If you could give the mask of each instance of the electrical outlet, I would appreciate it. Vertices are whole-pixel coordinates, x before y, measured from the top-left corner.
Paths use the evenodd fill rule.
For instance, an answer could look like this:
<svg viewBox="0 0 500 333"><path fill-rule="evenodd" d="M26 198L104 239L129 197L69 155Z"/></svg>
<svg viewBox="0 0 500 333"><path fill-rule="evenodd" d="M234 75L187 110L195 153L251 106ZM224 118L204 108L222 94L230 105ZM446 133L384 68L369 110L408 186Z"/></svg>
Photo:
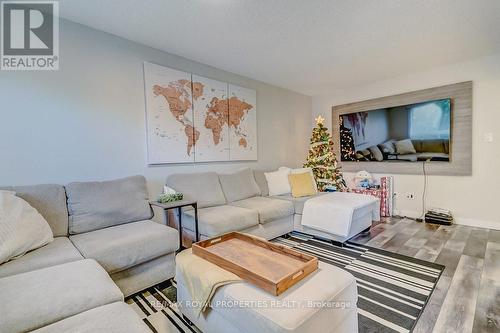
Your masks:
<svg viewBox="0 0 500 333"><path fill-rule="evenodd" d="M494 137L492 132L486 132L488 133L484 133L484 142L490 143L494 141Z"/></svg>
<svg viewBox="0 0 500 333"><path fill-rule="evenodd" d="M414 193L408 192L405 194L405 198L408 199L414 199L415 196Z"/></svg>

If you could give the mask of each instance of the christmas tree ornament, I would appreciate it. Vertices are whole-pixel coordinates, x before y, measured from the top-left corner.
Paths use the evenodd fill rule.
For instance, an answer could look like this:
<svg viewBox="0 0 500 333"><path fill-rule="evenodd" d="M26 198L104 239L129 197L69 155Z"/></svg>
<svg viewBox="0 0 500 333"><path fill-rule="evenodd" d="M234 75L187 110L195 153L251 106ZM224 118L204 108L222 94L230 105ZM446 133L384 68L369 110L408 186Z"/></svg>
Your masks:
<svg viewBox="0 0 500 333"><path fill-rule="evenodd" d="M323 125L325 120L325 118L320 115L316 118L315 117L316 124L319 125L319 124Z"/></svg>
<svg viewBox="0 0 500 333"><path fill-rule="evenodd" d="M347 187L339 166L336 155L333 151L333 142L332 138L324 124L324 119L321 115L316 118L316 126L313 130L310 142L310 147L308 156L304 167L312 169L317 184L318 190L323 191L330 190L345 191Z"/></svg>

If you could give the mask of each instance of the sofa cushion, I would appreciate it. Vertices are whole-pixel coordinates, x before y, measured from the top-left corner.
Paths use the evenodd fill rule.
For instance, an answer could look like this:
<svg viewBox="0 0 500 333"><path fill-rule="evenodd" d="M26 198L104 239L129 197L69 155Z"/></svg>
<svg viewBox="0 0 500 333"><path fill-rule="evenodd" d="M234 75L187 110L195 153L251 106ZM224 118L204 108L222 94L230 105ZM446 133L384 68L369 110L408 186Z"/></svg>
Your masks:
<svg viewBox="0 0 500 333"><path fill-rule="evenodd" d="M86 233L69 236L72 242L85 258L91 258L97 260L104 268L108 273L114 273L153 259L176 251L179 247L178 232L174 229L152 221L146 220L116 226Z"/></svg>
<svg viewBox="0 0 500 333"><path fill-rule="evenodd" d="M255 226L259 224L258 213L257 211L238 207L230 205L224 205L222 206L211 207L198 210L199 230L200 234L208 237L212 237L233 231L240 231ZM184 212L183 217L182 226L194 232L194 210Z"/></svg>
<svg viewBox="0 0 500 333"><path fill-rule="evenodd" d="M265 171L259 170L254 170L254 176L255 180L259 187L262 196L269 196L269 189L265 175Z"/></svg>
<svg viewBox="0 0 500 333"><path fill-rule="evenodd" d="M405 154L397 155L397 160L411 161L413 162L417 161L418 157L416 153L414 154Z"/></svg>
<svg viewBox="0 0 500 333"><path fill-rule="evenodd" d="M287 201L275 199L267 197L254 197L252 198L246 199L234 202L229 205L231 205L243 208L254 210L258 212L259 216L259 223L263 224L282 218L289 216L294 214L294 209L293 204Z"/></svg>
<svg viewBox="0 0 500 333"><path fill-rule="evenodd" d="M72 262L6 277L0 279L0 302L2 310L0 320L2 333L17 332L22 332L36 329L99 306L123 300L123 295L119 289L113 282L105 270L96 261L88 259Z"/></svg>
<svg viewBox="0 0 500 333"><path fill-rule="evenodd" d="M0 277L18 274L38 269L57 265L69 262L83 259L82 255L77 250L67 237L56 237L52 242L36 250L27 253L21 257L0 265Z"/></svg>
<svg viewBox="0 0 500 333"><path fill-rule="evenodd" d="M254 175L251 169L246 168L230 174L219 174L220 182L227 202L231 202L248 198L262 194L259 187L255 180Z"/></svg>
<svg viewBox="0 0 500 333"><path fill-rule="evenodd" d="M68 214L66 202L66 194L63 186L59 185L47 184L49 185L42 185L6 187L0 187L0 189L15 191L17 196L25 200L43 216L51 228L54 236L55 237L68 235Z"/></svg>
<svg viewBox="0 0 500 333"><path fill-rule="evenodd" d="M450 156L448 154L444 153L436 153L428 152L425 152L421 153L417 153L417 159L420 160L439 159L443 160L449 159Z"/></svg>
<svg viewBox="0 0 500 333"><path fill-rule="evenodd" d="M299 214L302 215L303 208L305 203L308 199L313 198L319 195L323 195L328 192L318 192L317 195L312 196L308 196L296 198L290 195L285 195L273 196L272 198L281 200L285 200L291 202L293 205L295 214Z"/></svg>
<svg viewBox="0 0 500 333"><path fill-rule="evenodd" d="M78 182L72 183L66 186L66 190L68 198L69 222L69 234L76 234L100 229L121 224L143 220L149 220L152 216L152 211L148 201L148 192L146 183L146 179L142 176L134 176L110 181L98 182Z"/></svg>
<svg viewBox="0 0 500 333"><path fill-rule="evenodd" d="M202 208L223 205L227 203L219 181L219 176L214 172L204 172L202 173L174 174L169 176L166 181L168 186L171 187L177 191L183 193L186 199L196 200L198 204L198 208Z"/></svg>
<svg viewBox="0 0 500 333"><path fill-rule="evenodd" d="M113 280L126 297L157 284L168 280L174 277L175 273L175 252L154 259L127 269L110 275Z"/></svg>
<svg viewBox="0 0 500 333"><path fill-rule="evenodd" d="M37 333L70 333L74 332L85 333L101 332L112 333L151 333L151 331L130 306L123 302L116 302L95 308L33 331Z"/></svg>

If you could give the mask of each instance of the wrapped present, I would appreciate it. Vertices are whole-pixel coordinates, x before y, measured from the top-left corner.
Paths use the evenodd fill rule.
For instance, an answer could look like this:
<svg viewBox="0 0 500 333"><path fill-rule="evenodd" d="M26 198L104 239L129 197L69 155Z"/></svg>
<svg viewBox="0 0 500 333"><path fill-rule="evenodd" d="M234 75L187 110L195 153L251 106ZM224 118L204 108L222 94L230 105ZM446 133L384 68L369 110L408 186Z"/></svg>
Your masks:
<svg viewBox="0 0 500 333"><path fill-rule="evenodd" d="M393 214L393 177L387 176L389 177L381 177L380 181L382 193L382 197L384 198L383 210L384 214L381 216L392 216Z"/></svg>
<svg viewBox="0 0 500 333"><path fill-rule="evenodd" d="M380 199L380 213L381 217L387 217L392 216L393 208L393 202L392 177L382 177L380 180L380 188L367 188L369 189L361 188L356 188L349 190L354 193L370 195L376 197Z"/></svg>

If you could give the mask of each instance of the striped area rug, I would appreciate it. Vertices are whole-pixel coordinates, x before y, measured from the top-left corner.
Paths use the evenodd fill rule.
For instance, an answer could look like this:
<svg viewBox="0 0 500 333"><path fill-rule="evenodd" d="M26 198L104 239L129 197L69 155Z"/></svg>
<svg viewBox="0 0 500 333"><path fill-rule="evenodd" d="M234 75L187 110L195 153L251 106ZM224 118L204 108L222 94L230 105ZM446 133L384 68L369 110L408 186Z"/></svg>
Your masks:
<svg viewBox="0 0 500 333"><path fill-rule="evenodd" d="M275 241L316 256L321 261L347 270L356 278L358 289L358 318L359 332L411 332L431 295L443 270L444 266L429 262L370 247L349 242L344 243L342 248L306 235L293 233L290 238L279 238Z"/></svg>
<svg viewBox="0 0 500 333"><path fill-rule="evenodd" d="M127 298L125 302L130 305L153 332L158 333L201 333L201 331L186 321L178 309L176 302L176 288L175 281L172 280L148 289Z"/></svg>
<svg viewBox="0 0 500 333"><path fill-rule="evenodd" d="M356 278L358 287L358 318L359 332L411 332L424 308L445 266L349 242L345 243L342 247L301 234L293 234L287 238L281 237L273 241L295 248L300 251L314 255L321 261L347 270ZM183 319L176 306L176 295L175 282L156 286L130 297L126 301L141 317L153 332L163 333L184 332L201 333L198 329Z"/></svg>

